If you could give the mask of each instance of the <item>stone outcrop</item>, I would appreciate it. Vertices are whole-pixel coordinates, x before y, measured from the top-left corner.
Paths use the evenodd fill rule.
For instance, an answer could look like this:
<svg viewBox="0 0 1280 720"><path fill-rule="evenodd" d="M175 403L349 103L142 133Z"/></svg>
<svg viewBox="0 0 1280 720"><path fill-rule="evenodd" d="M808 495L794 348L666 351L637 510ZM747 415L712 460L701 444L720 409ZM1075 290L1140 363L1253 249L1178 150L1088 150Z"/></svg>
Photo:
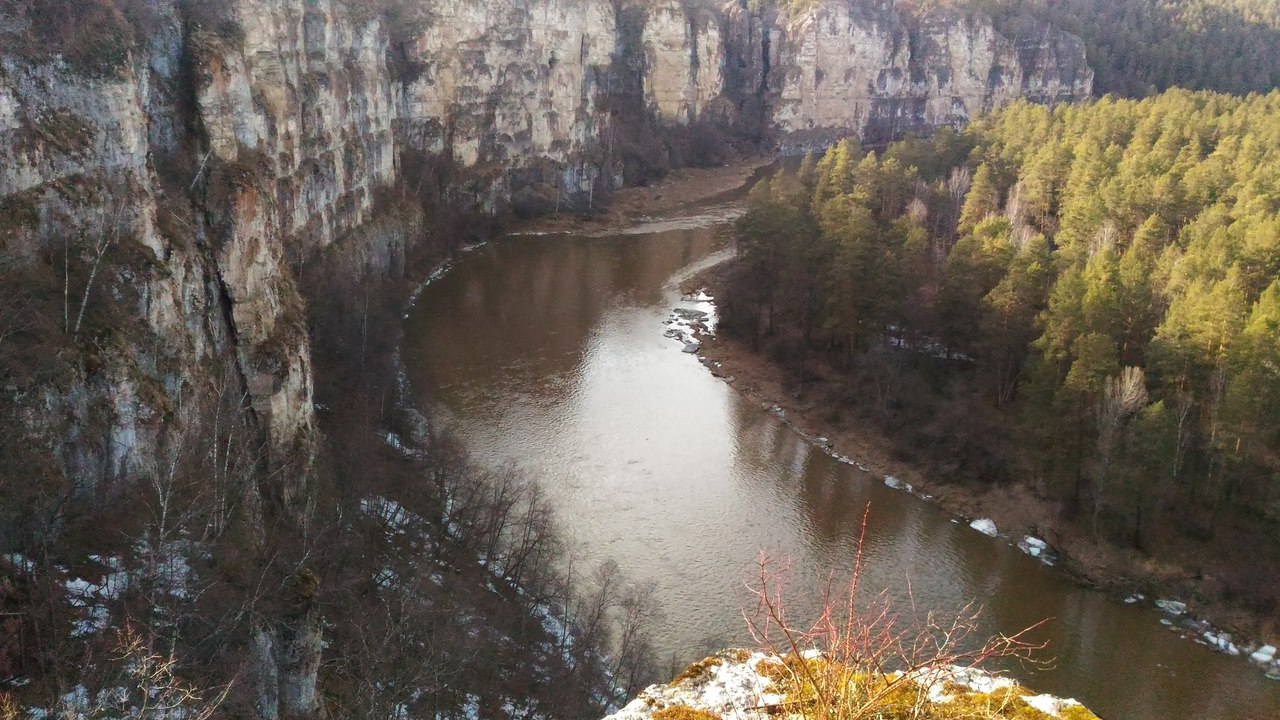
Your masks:
<svg viewBox="0 0 1280 720"><path fill-rule="evenodd" d="M721 718L725 720L763 720L774 717L795 717L796 700L787 680L790 672L778 654L729 649L693 664L671 683L649 686L627 705L604 720L649 720L656 717ZM1067 718L1098 720L1096 716L1075 700L1033 693L1008 678L971 667L941 665L921 670L908 677L892 672L879 681L896 685L897 690L884 691L880 701L888 717L911 717L910 707L920 708L928 717ZM847 676L853 683L867 676L839 665L823 665L831 675L817 674L824 681ZM815 651L805 651L807 662L826 663L825 657ZM789 657L792 666L799 661L793 656Z"/></svg>
<svg viewBox="0 0 1280 720"><path fill-rule="evenodd" d="M650 110L660 121L687 124L714 112L713 103L721 98L724 90L724 49L718 18L708 10L692 11L678 0L662 0L649 5L643 32L645 72L643 78L646 101Z"/></svg>
<svg viewBox="0 0 1280 720"><path fill-rule="evenodd" d="M1083 100L1091 95L1093 74L1086 62L1081 39L1045 26L1039 35L1014 41L998 34L989 18L950 8L936 8L921 16L908 15L892 0L815 0L802 11L732 7L728 13L731 39L742 47L737 91L740 97L753 93L760 99L765 124L774 128L785 152L820 147L850 135L879 143L908 132L960 126L971 117L1023 98L1050 104Z"/></svg>
<svg viewBox="0 0 1280 720"><path fill-rule="evenodd" d="M428 153L448 152L462 166L486 165L507 171L496 178L500 194L511 192L511 173L548 163L556 177L546 179L555 190L571 194L585 193L609 171L600 148L609 128L609 118L601 103L606 74L618 47L615 11L609 0L443 0L431 5L432 23L403 48L416 71L402 83L402 139L406 147Z"/></svg>
<svg viewBox="0 0 1280 720"><path fill-rule="evenodd" d="M119 28L55 22L0 6L0 281L22 284L43 329L32 330L1 390L10 445L41 468L54 468L81 493L108 491L134 477L163 475L226 410L255 452L229 486L251 532L265 503L299 519L306 514L316 436L313 365L299 274L336 256L370 277L399 271L430 218L402 201L420 188L424 167L451 167L450 202L494 214L514 205L533 209L581 205L623 182L627 156L646 156L665 135L711 124L723 134L797 150L849 135L871 138L947 125L1022 97L1050 103L1087 98L1091 79L1079 39L1051 30L1015 42L997 35L988 20L947 10L912 19L887 0L816 0L800 12L684 0L227 0L181 4L174 0L146 0L141 18L119 12L115 0L88 0L75 6L119 23ZM318 639L303 626L257 639L263 658L306 658ZM293 688L288 712L305 715L315 694Z"/></svg>

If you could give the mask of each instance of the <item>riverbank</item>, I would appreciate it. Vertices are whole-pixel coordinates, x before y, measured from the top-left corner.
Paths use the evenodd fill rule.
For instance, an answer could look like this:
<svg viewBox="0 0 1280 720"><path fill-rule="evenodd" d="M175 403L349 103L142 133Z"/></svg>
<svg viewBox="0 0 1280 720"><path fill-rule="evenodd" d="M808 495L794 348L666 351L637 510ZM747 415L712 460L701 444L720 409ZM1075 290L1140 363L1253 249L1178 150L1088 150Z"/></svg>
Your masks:
<svg viewBox="0 0 1280 720"><path fill-rule="evenodd" d="M661 180L648 185L622 188L612 193L597 211L590 213L555 213L519 223L512 229L514 234L537 235L586 230L599 231L625 227L655 216L668 216L683 210L713 202L746 189L762 168L768 167L777 161L773 156L749 156L719 167L703 168L688 168L672 171Z"/></svg>
<svg viewBox="0 0 1280 720"><path fill-rule="evenodd" d="M998 531L1016 543L1028 536L1046 541L1048 548L1030 548L1041 559L1050 560L1080 585L1100 590L1128 603L1170 600L1174 607L1187 606L1187 613L1171 613L1165 623L1189 639L1224 650L1250 655L1249 648L1280 639L1280 618L1236 600L1220 577L1227 572L1246 572L1203 543L1187 538L1165 539L1166 548L1159 557L1097 539L1086 522L1072 517L1063 504L1028 482L983 483L952 479L938 458L919 458L919 449L867 422L837 399L847 397L844 376L820 363L807 368L805 382L744 344L725 337L700 335L686 346L697 351L710 370L760 406L771 409L808 438L829 440L828 451L851 459L877 477L892 477L897 488L911 487L916 494L963 518L990 520ZM752 158L726 167L678 171L651 187L627 188L610 197L610 210L595 216L552 217L526 227L525 232L563 232L626 227L642 220L713 202L741 192L774 159ZM723 265L703 270L680 284L684 293L709 287L714 296ZM1270 675L1280 679L1280 664L1265 664ZM1232 638L1262 638L1261 643L1231 643Z"/></svg>
<svg viewBox="0 0 1280 720"><path fill-rule="evenodd" d="M720 335L698 335L700 360L713 373L757 405L776 414L806 438L815 439L836 457L848 457L874 477L895 479L886 483L937 504L949 513L970 520L988 518L999 532L1016 542L1027 536L1043 539L1049 545L1044 555L1075 581L1129 603L1148 602L1167 611L1163 622L1189 640L1247 657L1264 642L1275 646L1280 629L1276 618L1230 600L1207 568L1219 567L1222 560L1190 540L1179 543L1176 550L1159 558L1096 540L1083 522L1071 520L1061 504L1025 483L982 484L948 480L945 473L929 467L929 459L904 459L900 439L889 435L842 405L844 377L821 364L807 366L804 383L742 341ZM682 283L683 292L696 292L704 287L714 297L723 264ZM1280 668L1273 663L1258 663L1270 676L1280 678ZM1249 644L1242 639L1260 639Z"/></svg>
<svg viewBox="0 0 1280 720"><path fill-rule="evenodd" d="M1160 558L1096 539L1085 522L1071 519L1062 504L1028 483L986 484L947 479L951 476L917 456L904 457L901 438L891 436L841 406L844 377L829 367L810 366L804 383L746 344L724 336L698 335L696 345L705 366L760 406L777 409L787 422L809 438L827 438L831 454L853 458L872 475L893 478L951 513L967 519L990 518L999 532L1016 542L1027 535L1045 540L1056 565L1076 582L1129 602L1167 599L1186 604L1189 612L1182 617L1171 616L1169 625L1198 642L1209 644L1225 630L1238 638L1257 638L1274 645L1280 637L1280 619L1232 600L1215 575L1224 568L1224 558L1216 557L1205 545L1185 538L1173 541ZM627 226L641 220L714 201L742 191L775 159L758 157L720 168L683 170L650 187L627 188L610 197L610 210L597 216L555 216L529 226L524 232L559 232ZM708 288L714 296L725 264L703 270L680 284L683 293ZM1271 665L1270 674L1280 677L1280 667Z"/></svg>

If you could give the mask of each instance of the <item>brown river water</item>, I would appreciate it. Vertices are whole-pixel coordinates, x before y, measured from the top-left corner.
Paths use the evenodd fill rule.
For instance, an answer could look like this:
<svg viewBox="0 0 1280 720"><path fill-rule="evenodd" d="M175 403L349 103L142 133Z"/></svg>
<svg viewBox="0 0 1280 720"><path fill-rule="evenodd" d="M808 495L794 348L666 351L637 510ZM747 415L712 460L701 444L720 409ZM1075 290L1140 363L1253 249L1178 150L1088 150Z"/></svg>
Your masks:
<svg viewBox="0 0 1280 720"><path fill-rule="evenodd" d="M861 589L871 595L882 592L899 605L952 614L973 600L983 606L982 630L1012 632L1049 618L1037 639L1048 640L1052 669L1010 668L1010 673L1040 692L1078 698L1105 719L1280 718L1280 682L1265 679L1256 667L1185 639L1160 623L1161 611L1081 588L1003 540L984 536L928 504L814 448L774 416L721 382L663 331L672 308L682 305L677 283L725 256L728 205L686 221L658 223L615 233L509 237L476 249L422 293L408 318L403 351L410 379L438 425L449 428L479 461L496 465L514 464L544 482L568 536L593 560L614 559L632 580L653 583L665 617L654 633L659 653L686 663L722 647L750 644L741 610L752 602L746 586L761 550L793 559L797 613L812 607L822 578L851 571L864 509L870 504Z"/></svg>

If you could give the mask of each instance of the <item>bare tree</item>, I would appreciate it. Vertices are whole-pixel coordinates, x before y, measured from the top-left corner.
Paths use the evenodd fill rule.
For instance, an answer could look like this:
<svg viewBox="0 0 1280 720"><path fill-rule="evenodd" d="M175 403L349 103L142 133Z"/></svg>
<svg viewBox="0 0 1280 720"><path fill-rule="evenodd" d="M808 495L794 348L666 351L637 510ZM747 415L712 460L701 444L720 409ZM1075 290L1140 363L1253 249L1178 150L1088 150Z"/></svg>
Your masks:
<svg viewBox="0 0 1280 720"><path fill-rule="evenodd" d="M132 716L142 720L208 720L216 713L234 684L234 680L219 689L202 690L181 680L177 675L177 659L173 653L162 654L132 628L127 626L121 631L119 660L123 663L125 680L124 691L108 695L108 700L101 705L102 717Z"/></svg>
<svg viewBox="0 0 1280 720"><path fill-rule="evenodd" d="M1191 395L1180 385L1175 395L1174 413L1176 433L1174 453L1171 466L1171 479L1176 487L1180 484L1180 479L1182 472L1184 459L1191 446L1192 434L1192 413L1195 407L1195 402Z"/></svg>
<svg viewBox="0 0 1280 720"><path fill-rule="evenodd" d="M959 166L952 169L947 180L947 191L954 208L959 208L972 185L973 177L972 170L966 166Z"/></svg>
<svg viewBox="0 0 1280 720"><path fill-rule="evenodd" d="M925 202L918 196L912 199L908 205L906 212L909 217L922 226L927 222L928 216L928 208Z"/></svg>
<svg viewBox="0 0 1280 720"><path fill-rule="evenodd" d="M1106 251L1113 251L1119 238L1119 230L1116 224L1110 220L1106 220L1095 234L1089 248L1089 255L1092 257Z"/></svg>
<svg viewBox="0 0 1280 720"><path fill-rule="evenodd" d="M109 224L107 232L96 241L94 247L94 253L89 273L82 296L79 309L74 326L71 330L72 339L78 337L88 305L93 286L105 255L118 240L120 234L119 219ZM69 289L64 288L64 297L69 296ZM66 281L69 287L69 276Z"/></svg>
<svg viewBox="0 0 1280 720"><path fill-rule="evenodd" d="M1092 527L1096 537L1099 530L1099 517L1105 494L1108 489L1109 477L1116 444L1121 428L1130 418L1147 404L1148 396L1144 371L1139 367L1124 367L1118 375L1107 380L1098 410L1098 449L1097 474L1093 495Z"/></svg>

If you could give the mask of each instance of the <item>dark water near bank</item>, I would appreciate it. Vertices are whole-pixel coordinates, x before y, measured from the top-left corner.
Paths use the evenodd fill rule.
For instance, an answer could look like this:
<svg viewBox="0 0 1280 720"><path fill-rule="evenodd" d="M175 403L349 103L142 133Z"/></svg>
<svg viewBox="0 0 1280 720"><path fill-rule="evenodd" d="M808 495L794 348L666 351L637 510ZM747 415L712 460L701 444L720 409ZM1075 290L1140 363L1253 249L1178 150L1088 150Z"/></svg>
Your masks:
<svg viewBox="0 0 1280 720"><path fill-rule="evenodd" d="M1280 718L1280 682L1268 681L1247 662L1215 653L1159 625L1159 612L1087 591L1001 541L981 535L938 510L812 448L774 417L734 392L662 334L669 311L681 301L674 283L724 253L723 227L709 220L655 227L652 233L507 238L475 251L423 293L408 322L404 353L414 386L478 459L496 464L515 463L543 480L570 535L595 559L614 558L633 579L655 582L666 619L656 638L662 653L691 661L717 648L748 643L740 609L751 601L745 588L761 550L794 558L796 590L812 590L827 571L849 572L863 511L871 503L862 587L905 602L909 592L918 608L952 613L973 599L984 606L985 629L1011 632L1052 617L1040 638L1049 640L1054 669L1013 671L1038 691L1079 698L1104 718Z"/></svg>

